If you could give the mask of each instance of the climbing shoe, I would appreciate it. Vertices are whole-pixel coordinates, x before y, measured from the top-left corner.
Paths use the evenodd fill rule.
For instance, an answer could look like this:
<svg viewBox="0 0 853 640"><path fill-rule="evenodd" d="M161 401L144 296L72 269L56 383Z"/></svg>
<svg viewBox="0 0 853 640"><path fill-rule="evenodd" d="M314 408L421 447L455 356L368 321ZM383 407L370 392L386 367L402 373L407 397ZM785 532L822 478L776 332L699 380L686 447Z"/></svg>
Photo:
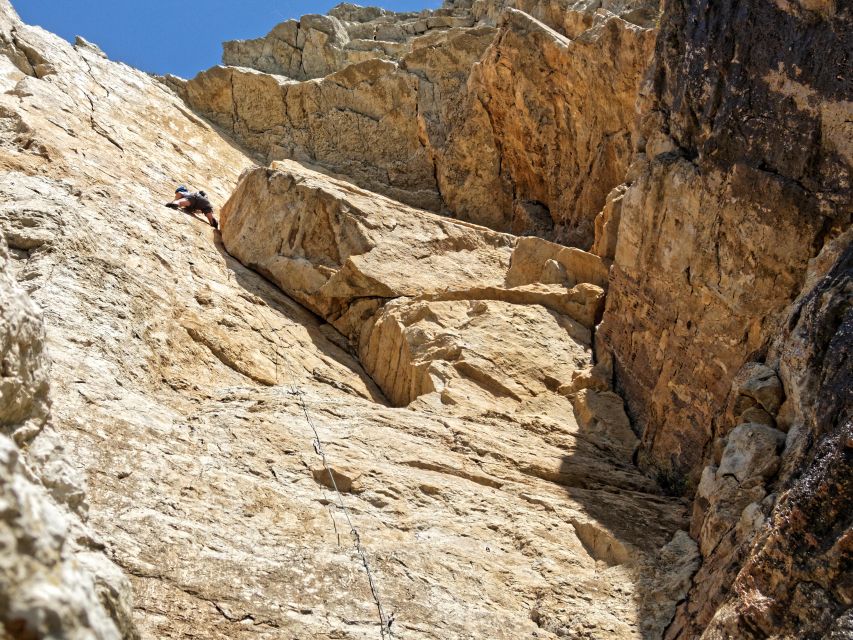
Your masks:
<svg viewBox="0 0 853 640"><path fill-rule="evenodd" d="M218 229L218 222L214 219L211 220L211 225L214 229Z"/></svg>

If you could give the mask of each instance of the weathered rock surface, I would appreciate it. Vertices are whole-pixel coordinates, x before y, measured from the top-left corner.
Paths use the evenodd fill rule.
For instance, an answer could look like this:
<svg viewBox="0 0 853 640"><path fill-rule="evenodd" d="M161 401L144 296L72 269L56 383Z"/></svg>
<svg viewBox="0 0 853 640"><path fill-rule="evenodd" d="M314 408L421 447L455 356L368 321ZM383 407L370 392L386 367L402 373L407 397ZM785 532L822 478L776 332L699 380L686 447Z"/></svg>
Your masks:
<svg viewBox="0 0 853 640"><path fill-rule="evenodd" d="M849 364L851 348L851 251L850 232L828 244L810 267L806 290L791 307L785 329L770 348L768 360L780 373L766 365L749 362L735 378L733 407L744 406L737 400L759 395L770 408L769 417L788 436L765 424L741 425L715 442L715 448L725 445L719 467L706 466L694 506L693 529L706 559L695 579L696 589L671 626L667 637L730 637L750 628L751 638L768 635L812 637L845 637L850 628L845 613L850 607L849 577L853 558L848 542L852 526L848 506L853 498L853 475L850 471L853 384ZM778 408L782 387L788 395ZM780 457L781 441L786 444Z"/></svg>
<svg viewBox="0 0 853 640"><path fill-rule="evenodd" d="M126 577L104 557L94 533L85 527L86 506L83 481L78 472L61 456L62 448L49 426L43 434L49 415L49 365L44 351L45 335L40 312L12 276L11 259L4 237L0 232L0 422L0 501L3 507L0 517L0 636L18 638L58 637L112 639L137 637L131 621L130 590ZM26 456L19 447L29 445L41 434Z"/></svg>
<svg viewBox="0 0 853 640"><path fill-rule="evenodd" d="M0 309L0 426L5 434L14 438L22 444L32 439L43 427L49 412L48 381L48 365L44 350L44 330L40 315L23 290L19 288L11 275L10 258L5 239L0 238L0 259L3 305Z"/></svg>
<svg viewBox="0 0 853 640"><path fill-rule="evenodd" d="M612 363L616 381L642 439L639 460L677 492L696 493L691 531L698 541L704 558L690 594L666 634L670 638L844 637L849 634L850 516L850 424L849 307L851 192L850 82L844 69L851 42L850 8L814 3L714 4L666 2L639 147L617 212L620 219L604 322L596 333L599 358ZM597 254L610 257L609 240L596 245Z"/></svg>
<svg viewBox="0 0 853 640"><path fill-rule="evenodd" d="M593 220L604 204L607 193L623 181L633 150L637 118L634 107L655 42L655 30L633 25L614 15L597 14L587 30L573 40L521 11L506 9L497 36L468 79L469 99L460 134L453 134L437 165L439 185L447 206L460 217L522 232L533 226L516 212L519 203L534 202L547 210L552 227L539 235L588 249L593 242ZM485 157L498 157L499 163L483 164L480 148L489 149Z"/></svg>
<svg viewBox="0 0 853 640"><path fill-rule="evenodd" d="M470 8L475 18L486 23L497 23L505 8L513 8L524 12L553 29L573 39L580 35L590 27L596 19L596 15L614 15L639 26L649 28L654 26L659 15L659 6L657 2L646 0L474 0Z"/></svg>
<svg viewBox="0 0 853 640"><path fill-rule="evenodd" d="M394 13L375 7L362 7L350 4L341 4L330 11L328 15L306 15L297 20L289 20L278 25L265 37L252 40L226 41L223 46L223 65L245 67L298 80L305 80L323 77L350 65L372 59L397 59L403 54L411 51L414 37L455 27L471 27L475 20L469 11L448 7L434 11L427 10L416 13Z"/></svg>
<svg viewBox="0 0 853 640"><path fill-rule="evenodd" d="M63 459L71 471L52 474L44 490L86 510L94 538L133 586L133 622L143 638L375 637L379 631L376 605L342 513L312 442L318 436L368 557L385 611L395 613L395 635L410 637L659 637L688 586L698 550L681 532L687 517L684 501L665 497L630 463L631 437L617 398L584 396L579 419L571 396L593 380L588 328L543 304L577 289L580 310L600 303L602 288L569 267L599 263L542 241L548 260L519 272L519 285L507 286L516 238L425 214L308 170L274 185L306 199L294 214L306 234L288 246L306 250L304 270L290 269L316 310L343 308L355 319L360 294L385 298L389 324L402 304L433 306L466 354L462 360L445 360L422 349L411 352L423 362L455 367L445 386L456 405L443 405L440 392L421 393L407 408L392 408L337 332L227 254L217 236L199 220L162 208L177 181L205 188L219 206L252 160L186 108L177 96L149 76L107 60L92 46L74 45L22 24L6 6L0 15L16 32L0 59L4 129L0 138L0 228L12 243L11 271L44 310L53 408L49 425L31 441L27 455L46 468ZM471 372L492 372L519 397L502 397ZM101 570L89 595L125 594ZM85 476L90 489L85 500L71 487L72 470ZM316 292L313 279L345 292L344 301ZM239 229L237 213L222 216L225 237ZM407 328L444 332L427 316ZM486 309L468 330L459 314ZM355 321L345 328L348 339L368 335ZM428 299L475 289L470 299ZM123 637L134 637L117 615L111 622ZM551 347L566 355L564 362L545 361ZM528 334L513 326L513 318L531 320ZM260 216L254 243L267 247ZM412 277L435 254L432 270ZM427 275L444 284L426 292ZM535 279L545 272L551 277L540 291ZM396 273L381 264L397 256ZM54 536L50 553L62 553Z"/></svg>
<svg viewBox="0 0 853 640"><path fill-rule="evenodd" d="M646 462L676 479L685 477L695 486L734 377L744 363L763 352L780 328L788 307L801 290L809 262L850 223L850 137L844 135L843 113L850 114L849 83L844 77L841 51L849 51L850 13L845 10L826 15L792 6L762 5L735 19L731 5L721 5L706 15L696 7L670 4L664 7L666 29L658 42L655 82L642 134L645 145L628 174L632 184L623 197L613 281L601 337L601 347L614 353L617 382L625 392L633 419L643 435ZM782 35L778 38L756 38L751 25L760 23ZM819 41L827 62L813 64ZM733 21L739 26L731 35L723 24ZM803 133L794 138L784 133L794 128Z"/></svg>
<svg viewBox="0 0 853 640"><path fill-rule="evenodd" d="M186 85L187 102L267 161L290 158L320 166L346 176L360 186L407 203L517 234L531 233L588 248L593 242L593 222L609 191L622 182L637 131L635 105L642 77L650 61L656 32L652 24L653 2L608 3L554 2L495 3L471 8L450 3L434 14L395 14L344 7L328 16L310 16L278 25L265 39L225 44L224 64L202 73Z"/></svg>

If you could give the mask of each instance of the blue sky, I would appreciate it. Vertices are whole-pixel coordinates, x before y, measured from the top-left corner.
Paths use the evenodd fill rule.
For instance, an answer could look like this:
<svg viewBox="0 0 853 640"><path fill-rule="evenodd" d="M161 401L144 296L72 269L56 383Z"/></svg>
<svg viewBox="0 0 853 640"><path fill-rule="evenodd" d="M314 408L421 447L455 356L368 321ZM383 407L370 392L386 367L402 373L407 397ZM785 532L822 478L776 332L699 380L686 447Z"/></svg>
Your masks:
<svg viewBox="0 0 853 640"><path fill-rule="evenodd" d="M340 1L267 0L60 0L11 0L24 22L41 26L71 41L77 34L97 44L114 60L120 60L140 69L160 74L167 73L188 77L221 61L221 44L224 40L254 38L264 35L279 22L310 13L324 13ZM411 11L440 6L442 0L373 0L370 4L397 11Z"/></svg>

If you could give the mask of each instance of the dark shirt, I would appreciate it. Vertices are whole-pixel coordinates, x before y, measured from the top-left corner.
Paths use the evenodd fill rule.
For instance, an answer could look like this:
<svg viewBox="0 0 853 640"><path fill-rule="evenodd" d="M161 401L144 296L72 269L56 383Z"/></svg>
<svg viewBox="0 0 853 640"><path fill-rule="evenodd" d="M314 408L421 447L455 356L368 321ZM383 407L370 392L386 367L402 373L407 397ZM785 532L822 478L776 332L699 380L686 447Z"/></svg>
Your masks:
<svg viewBox="0 0 853 640"><path fill-rule="evenodd" d="M209 213L213 211L210 201L204 196L197 192L184 196L190 203L190 205L184 209L189 212L201 211L203 213Z"/></svg>

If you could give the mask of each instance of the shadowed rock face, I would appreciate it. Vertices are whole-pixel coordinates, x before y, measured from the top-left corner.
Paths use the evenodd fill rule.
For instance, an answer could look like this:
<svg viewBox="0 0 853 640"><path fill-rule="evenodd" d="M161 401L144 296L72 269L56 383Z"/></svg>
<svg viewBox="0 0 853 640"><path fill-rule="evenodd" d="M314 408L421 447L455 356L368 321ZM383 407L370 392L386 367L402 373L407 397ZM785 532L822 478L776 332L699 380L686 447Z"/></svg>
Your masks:
<svg viewBox="0 0 853 640"><path fill-rule="evenodd" d="M642 439L639 461L677 491L695 495L691 532L699 543L704 561L689 595L666 634L667 638L845 637L850 634L850 515L840 505L850 503L850 317L851 86L847 71L853 21L849 7L833 3L666 3L642 129L640 151L628 173L628 189L618 198L620 221L604 321L596 334L600 358L613 357L615 379Z"/></svg>
<svg viewBox="0 0 853 640"><path fill-rule="evenodd" d="M625 391L636 426L642 432L648 465L695 483L734 376L747 360L760 358L781 326L787 307L801 291L809 262L850 223L851 139L849 135L850 89L843 59L850 47L850 9L813 11L791 2L785 10L768 2L737 8L729 2L706 9L702 3L665 5L664 30L659 38L653 90L643 128L644 149L629 172L632 184L623 198L611 293L600 345L614 354L618 385ZM770 30L774 38L757 38L755 33Z"/></svg>
<svg viewBox="0 0 853 640"><path fill-rule="evenodd" d="M694 580L695 588L667 632L667 638L752 636L842 637L849 636L850 575L853 558L848 542L853 524L848 506L853 498L853 475L850 471L853 448L853 377L850 366L853 349L853 253L849 231L827 245L809 269L803 294L792 304L780 335L773 340L765 365L748 365L735 381L730 408L721 424L741 424L714 442L721 455L705 468L694 507L692 526L705 560ZM744 423L745 416L771 424Z"/></svg>
<svg viewBox="0 0 853 640"><path fill-rule="evenodd" d="M315 164L342 175L361 186L418 207L442 212L499 230L536 235L589 249L593 241L593 220L604 204L606 194L623 180L637 132L635 101L654 46L654 2L603 3L551 2L475 3L474 8L449 4L436 13L391 14L345 8L326 16L310 16L278 25L265 39L225 44L224 67L210 68L180 88L193 108L216 122L266 161L288 158Z"/></svg>

